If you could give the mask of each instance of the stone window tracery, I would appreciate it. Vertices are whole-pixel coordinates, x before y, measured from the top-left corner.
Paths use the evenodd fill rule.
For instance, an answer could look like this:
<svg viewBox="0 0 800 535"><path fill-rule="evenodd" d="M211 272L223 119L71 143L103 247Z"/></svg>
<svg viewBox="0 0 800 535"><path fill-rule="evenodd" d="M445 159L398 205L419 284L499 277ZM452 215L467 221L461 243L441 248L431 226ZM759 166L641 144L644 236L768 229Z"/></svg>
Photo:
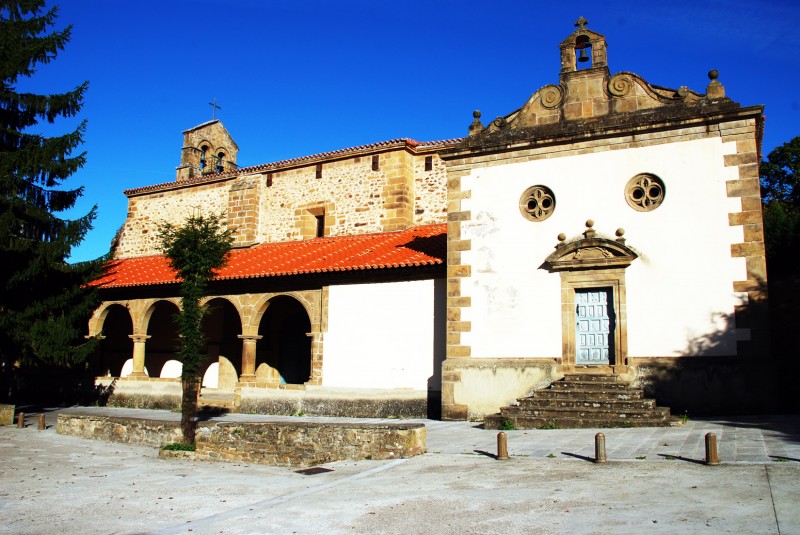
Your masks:
<svg viewBox="0 0 800 535"><path fill-rule="evenodd" d="M625 188L625 198L627 203L635 210L645 212L654 210L662 204L665 196L665 189L664 182L658 177L652 174L646 173L642 173L629 180Z"/></svg>
<svg viewBox="0 0 800 535"><path fill-rule="evenodd" d="M551 190L545 186L539 185L535 185L525 190L520 198L519 205L521 214L527 219L533 221L542 221L551 216L555 209L556 203L555 196Z"/></svg>

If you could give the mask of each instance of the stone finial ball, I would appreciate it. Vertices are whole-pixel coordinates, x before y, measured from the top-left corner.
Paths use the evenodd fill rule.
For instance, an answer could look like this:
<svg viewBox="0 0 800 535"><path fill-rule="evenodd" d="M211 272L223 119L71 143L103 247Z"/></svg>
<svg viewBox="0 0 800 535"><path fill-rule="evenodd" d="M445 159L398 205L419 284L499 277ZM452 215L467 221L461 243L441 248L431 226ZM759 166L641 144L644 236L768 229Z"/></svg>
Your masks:
<svg viewBox="0 0 800 535"><path fill-rule="evenodd" d="M479 119L481 117L481 113L480 110L476 110L472 112L474 113L472 114L475 119Z"/></svg>
<svg viewBox="0 0 800 535"><path fill-rule="evenodd" d="M711 81L712 79L712 81L717 79L719 74L717 70L716 69L712 69L712 70L708 72L708 76Z"/></svg>
<svg viewBox="0 0 800 535"><path fill-rule="evenodd" d="M617 237L621 237L623 236L625 232L624 228L618 228L615 233Z"/></svg>
<svg viewBox="0 0 800 535"><path fill-rule="evenodd" d="M557 239L561 242L565 241L566 239L566 234L564 233L559 233L557 237Z"/></svg>
<svg viewBox="0 0 800 535"><path fill-rule="evenodd" d="M593 227L595 223L593 219L588 219L585 224L587 228L589 228Z"/></svg>

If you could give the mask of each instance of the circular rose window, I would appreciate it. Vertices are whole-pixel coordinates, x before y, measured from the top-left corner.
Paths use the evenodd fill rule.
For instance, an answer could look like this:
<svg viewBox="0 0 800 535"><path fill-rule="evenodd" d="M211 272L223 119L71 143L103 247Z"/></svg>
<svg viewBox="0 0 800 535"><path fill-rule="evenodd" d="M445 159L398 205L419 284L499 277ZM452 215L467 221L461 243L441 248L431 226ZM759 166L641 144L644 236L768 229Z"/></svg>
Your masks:
<svg viewBox="0 0 800 535"><path fill-rule="evenodd" d="M628 181L625 190L625 194L626 202L634 209L638 211L651 211L659 207L663 202L665 195L665 189L663 181L657 176L650 174L639 174Z"/></svg>
<svg viewBox="0 0 800 535"><path fill-rule="evenodd" d="M536 185L525 190L520 199L519 204L520 211L525 218L534 221L543 221L552 215L556 205L554 193L548 188L540 185Z"/></svg>

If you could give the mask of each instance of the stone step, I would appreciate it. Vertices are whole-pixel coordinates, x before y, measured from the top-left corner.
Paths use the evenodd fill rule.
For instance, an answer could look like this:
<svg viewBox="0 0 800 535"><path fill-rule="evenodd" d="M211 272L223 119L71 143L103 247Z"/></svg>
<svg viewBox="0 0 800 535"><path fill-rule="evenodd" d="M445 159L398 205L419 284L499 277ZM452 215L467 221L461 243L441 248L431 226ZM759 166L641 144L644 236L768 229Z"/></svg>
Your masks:
<svg viewBox="0 0 800 535"><path fill-rule="evenodd" d="M596 374L574 373L564 374L563 381L566 382L598 382L602 383L607 382L625 382L618 374Z"/></svg>
<svg viewBox="0 0 800 535"><path fill-rule="evenodd" d="M561 429L584 428L615 428L638 427L667 427L672 425L672 418L622 419L615 418L603 419L592 417L586 418L574 417L527 417L505 416L499 413L485 417L484 424L485 429Z"/></svg>
<svg viewBox="0 0 800 535"><path fill-rule="evenodd" d="M535 391L528 397L518 399L517 404L501 408L500 413L486 417L484 425L487 429L576 428L669 426L678 419L671 418L669 408L657 407L654 400L645 398L642 389L633 387L619 376L594 373L575 373L565 375L563 379L552 383L549 388Z"/></svg>
<svg viewBox="0 0 800 535"><path fill-rule="evenodd" d="M549 408L602 408L608 410L627 410L636 409L643 410L655 408L655 401L651 399L587 399L555 398L530 398L522 398L518 400L518 407L526 409Z"/></svg>
<svg viewBox="0 0 800 535"><path fill-rule="evenodd" d="M512 417L537 417L556 418L560 417L569 418L594 418L603 420L620 419L642 419L669 418L670 414L669 409L657 407L646 409L610 410L603 408L585 407L563 408L534 408L512 406L503 408L501 412L503 416Z"/></svg>
<svg viewBox="0 0 800 535"><path fill-rule="evenodd" d="M620 400L628 400L643 399L644 395L641 389L628 388L611 391L572 389L556 390L550 389L533 391L530 397L537 399L582 399L605 400L619 399Z"/></svg>
<svg viewBox="0 0 800 535"><path fill-rule="evenodd" d="M591 391L598 390L603 391L622 390L631 389L629 383L622 381L589 381L574 379L575 380L563 381L557 381L551 384L550 389L553 390L576 390Z"/></svg>

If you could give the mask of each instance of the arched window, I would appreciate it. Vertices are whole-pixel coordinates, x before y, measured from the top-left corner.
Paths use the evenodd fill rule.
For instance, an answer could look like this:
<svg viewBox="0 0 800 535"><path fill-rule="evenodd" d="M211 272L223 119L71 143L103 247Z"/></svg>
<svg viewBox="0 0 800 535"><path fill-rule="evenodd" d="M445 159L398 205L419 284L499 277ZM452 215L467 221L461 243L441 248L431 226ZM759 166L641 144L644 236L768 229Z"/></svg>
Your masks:
<svg viewBox="0 0 800 535"><path fill-rule="evenodd" d="M225 156L223 152L219 152L217 156L216 168L216 172L219 173L223 172L224 166L224 156Z"/></svg>
<svg viewBox="0 0 800 535"><path fill-rule="evenodd" d="M205 169L207 162L207 160L208 146L203 146L201 147L200 164L200 168L201 170Z"/></svg>

